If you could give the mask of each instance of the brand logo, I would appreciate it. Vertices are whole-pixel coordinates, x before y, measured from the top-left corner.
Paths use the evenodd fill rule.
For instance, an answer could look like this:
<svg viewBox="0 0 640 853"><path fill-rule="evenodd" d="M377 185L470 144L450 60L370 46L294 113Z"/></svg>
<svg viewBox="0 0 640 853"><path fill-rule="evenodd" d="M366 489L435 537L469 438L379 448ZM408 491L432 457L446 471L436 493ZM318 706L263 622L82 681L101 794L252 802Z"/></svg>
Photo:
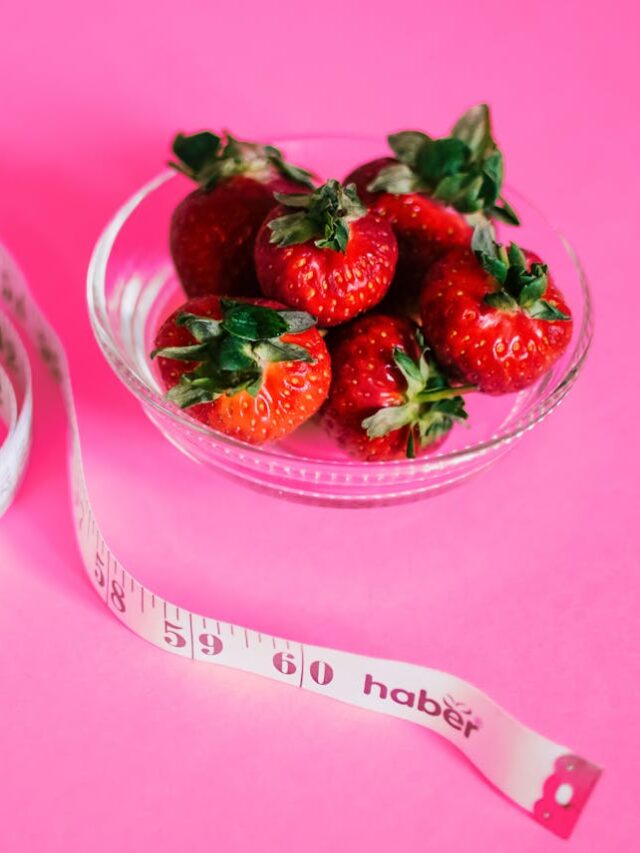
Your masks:
<svg viewBox="0 0 640 853"><path fill-rule="evenodd" d="M418 693L401 688L395 688L389 689L383 682L374 680L372 675L366 674L363 689L364 694L368 696L374 696L382 700L389 700L399 705L415 709L426 714L431 717L442 717L445 723L453 729L460 732L466 739L482 725L478 717L471 719L472 711L465 703L456 701L450 694L446 694L441 700L437 700L428 694L425 689L420 689Z"/></svg>

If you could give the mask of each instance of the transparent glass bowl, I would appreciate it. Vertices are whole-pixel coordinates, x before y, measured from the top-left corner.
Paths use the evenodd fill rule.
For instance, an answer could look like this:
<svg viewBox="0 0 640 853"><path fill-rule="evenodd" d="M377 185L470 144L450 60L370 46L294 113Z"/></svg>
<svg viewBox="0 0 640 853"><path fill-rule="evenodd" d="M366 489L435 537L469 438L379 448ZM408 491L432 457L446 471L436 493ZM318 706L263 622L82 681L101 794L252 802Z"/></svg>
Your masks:
<svg viewBox="0 0 640 853"><path fill-rule="evenodd" d="M98 239L88 271L88 299L91 322L98 342L113 370L141 403L148 416L172 444L193 459L212 466L261 489L296 500L332 505L355 506L391 504L425 497L460 482L494 462L559 404L575 381L585 360L592 334L591 298L584 272L569 245L535 208L510 189L506 195L522 217L520 229L498 226L501 241L514 240L544 257L574 313L574 331L569 350L536 384L521 393L499 397L474 394L468 395L469 427L456 425L439 452L412 460L363 463L346 456L315 422L310 422L282 442L257 448L214 432L164 400L154 364L148 358L155 333L162 320L184 300L168 251L169 220L174 207L193 187L183 176L167 171L144 186L116 214ZM343 178L354 166L385 154L384 140L326 136L276 141L290 160L323 176Z"/></svg>

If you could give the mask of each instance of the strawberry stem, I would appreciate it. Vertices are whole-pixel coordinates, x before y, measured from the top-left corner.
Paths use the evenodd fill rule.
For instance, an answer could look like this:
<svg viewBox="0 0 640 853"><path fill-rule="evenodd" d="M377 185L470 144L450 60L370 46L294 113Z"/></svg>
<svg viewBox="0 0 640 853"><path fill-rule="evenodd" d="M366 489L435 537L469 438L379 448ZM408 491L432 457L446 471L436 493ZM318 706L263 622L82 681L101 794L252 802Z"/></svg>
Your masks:
<svg viewBox="0 0 640 853"><path fill-rule="evenodd" d="M401 194L416 192L423 193L466 214L482 211L488 218L494 218L519 226L519 220L514 210L501 196L504 172L503 156L492 135L490 112L487 105L481 104L466 112L453 127L449 136L437 140L420 131L406 131L388 136L388 142L398 161L382 169L367 189L372 192L380 191Z"/></svg>
<svg viewBox="0 0 640 853"><path fill-rule="evenodd" d="M172 150L177 159L169 162L169 166L181 172L207 190L214 188L220 182L238 175L245 175L266 183L277 173L310 189L314 187L313 177L311 173L286 161L281 151L273 146L238 140L226 131L220 136L207 131L189 135L177 134L172 144Z"/></svg>
<svg viewBox="0 0 640 853"><path fill-rule="evenodd" d="M543 297L548 289L549 278L547 265L539 262L528 262L522 249L516 243L511 243L508 248L496 242L492 226L488 224L476 226L472 239L471 247L483 269L493 277L497 287L484 297L484 302L501 311L512 313L521 309L533 319L552 321L567 321L572 318Z"/></svg>
<svg viewBox="0 0 640 853"><path fill-rule="evenodd" d="M346 252L350 234L349 224L365 215L367 211L357 195L355 186L351 184L344 186L332 178L311 194L285 194L275 193L276 200L286 207L296 209L296 213L290 213L272 220L267 224L271 231L270 242L281 247L313 241L318 248L342 252Z"/></svg>
<svg viewBox="0 0 640 853"><path fill-rule="evenodd" d="M417 394L414 399L418 402L426 402L433 403L442 400L452 399L458 396L478 390L476 385L465 385L446 388L436 391L426 390Z"/></svg>
<svg viewBox="0 0 640 853"><path fill-rule="evenodd" d="M468 418L462 395L477 389L470 385L455 387L451 386L424 349L418 360L413 360L401 347L396 347L393 353L394 363L406 381L404 400L400 405L383 407L361 422L369 438L381 437L399 429L408 427L407 444L407 456L412 459L416 454L416 442L421 449L435 441L451 429L456 421L462 421Z"/></svg>
<svg viewBox="0 0 640 853"><path fill-rule="evenodd" d="M305 347L281 339L284 334L294 335L315 326L315 319L304 311L278 310L247 302L223 299L219 301L223 317L219 320L186 312L176 315L175 324L186 328L196 343L181 347L167 347L155 349L150 356L192 362L195 368L181 374L179 382L167 391L166 398L182 408L215 400L224 394L233 395L244 390L255 396L262 385L265 367L268 363L301 361L313 363L312 357Z"/></svg>

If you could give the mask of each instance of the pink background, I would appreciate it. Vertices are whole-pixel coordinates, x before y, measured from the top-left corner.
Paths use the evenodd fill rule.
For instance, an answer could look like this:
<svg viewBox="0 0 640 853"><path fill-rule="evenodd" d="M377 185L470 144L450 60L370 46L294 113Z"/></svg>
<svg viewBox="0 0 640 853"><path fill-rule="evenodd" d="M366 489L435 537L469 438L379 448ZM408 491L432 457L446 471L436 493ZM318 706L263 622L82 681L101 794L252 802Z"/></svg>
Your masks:
<svg viewBox="0 0 640 853"><path fill-rule="evenodd" d="M184 2L168 9L158 2L41 3L5 5L0 22L0 234L23 265L41 302L68 345L79 396L89 475L98 515L117 555L158 592L187 607L287 637L440 667L471 680L533 727L605 766L605 773L570 842L573 851L626 851L638 846L638 495L636 325L640 305L636 257L639 133L636 60L639 29L632 2L443 3L400 0L384 8L327 0L316 8L288 0L267 4ZM174 130L226 125L240 135L267 137L326 129L372 133L414 126L442 132L464 108L482 99L490 101L508 161L509 182L534 199L572 239L587 266L596 295L597 335L588 367L569 400L513 453L471 483L434 500L398 509L350 512L305 507L263 497L194 466L165 443L103 363L91 336L84 306L84 276L93 241L114 207L161 165ZM454 749L426 731L240 673L192 664L157 651L125 630L104 609L84 578L74 540L67 497L64 418L57 394L38 372L35 452L24 486L0 528L0 781L0 847L12 851L336 850L547 851L564 845L486 786Z"/></svg>

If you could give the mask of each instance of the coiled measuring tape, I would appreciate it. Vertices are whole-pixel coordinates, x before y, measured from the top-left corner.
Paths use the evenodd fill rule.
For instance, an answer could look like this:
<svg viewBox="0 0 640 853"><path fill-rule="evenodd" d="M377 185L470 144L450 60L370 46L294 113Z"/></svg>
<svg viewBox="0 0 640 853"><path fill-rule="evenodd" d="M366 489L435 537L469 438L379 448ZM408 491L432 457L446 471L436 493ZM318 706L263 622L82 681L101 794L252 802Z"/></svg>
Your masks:
<svg viewBox="0 0 640 853"><path fill-rule="evenodd" d="M16 327L22 328L62 390L70 427L70 468L75 524L81 555L89 580L110 611L134 633L168 652L203 663L220 664L258 674L366 709L405 719L434 731L459 748L493 785L553 833L568 838L598 779L601 768L520 723L477 688L452 675L421 666L298 643L190 612L169 602L147 589L118 561L102 535L90 503L83 468L80 441L69 368L63 346L37 306L19 269L6 251L0 246L0 369L0 416L8 429L0 450L0 516L10 506L28 460L32 429L32 384L29 360Z"/></svg>

